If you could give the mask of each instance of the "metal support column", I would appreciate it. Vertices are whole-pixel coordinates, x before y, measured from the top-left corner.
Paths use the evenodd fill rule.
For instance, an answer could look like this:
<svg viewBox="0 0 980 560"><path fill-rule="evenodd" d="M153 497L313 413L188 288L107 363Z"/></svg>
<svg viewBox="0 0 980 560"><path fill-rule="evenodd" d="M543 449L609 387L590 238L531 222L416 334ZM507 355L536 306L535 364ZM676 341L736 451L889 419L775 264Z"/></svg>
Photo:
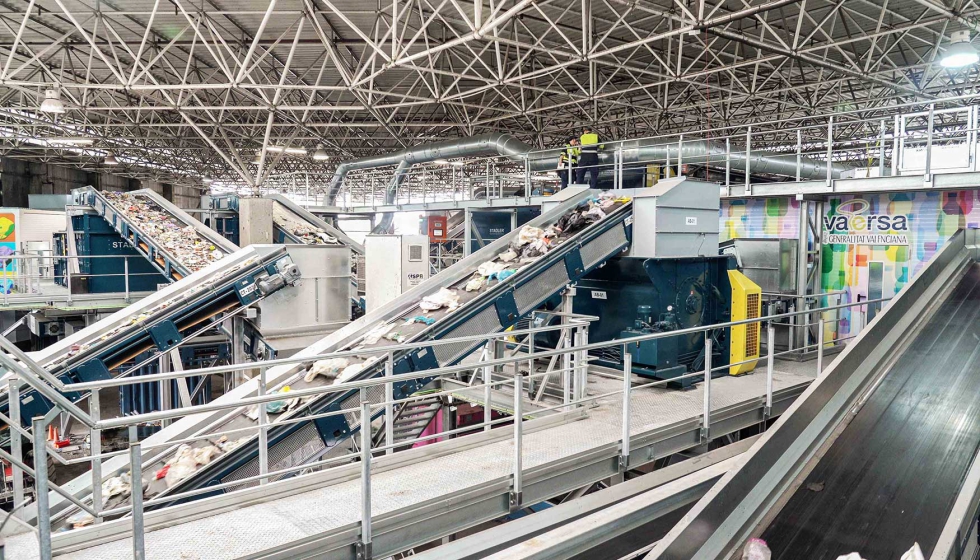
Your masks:
<svg viewBox="0 0 980 560"><path fill-rule="evenodd" d="M236 314L232 319L232 362L236 365L244 364L246 361L244 345L244 318ZM236 371L232 373L231 389L239 386L245 382L246 378L243 371Z"/></svg>

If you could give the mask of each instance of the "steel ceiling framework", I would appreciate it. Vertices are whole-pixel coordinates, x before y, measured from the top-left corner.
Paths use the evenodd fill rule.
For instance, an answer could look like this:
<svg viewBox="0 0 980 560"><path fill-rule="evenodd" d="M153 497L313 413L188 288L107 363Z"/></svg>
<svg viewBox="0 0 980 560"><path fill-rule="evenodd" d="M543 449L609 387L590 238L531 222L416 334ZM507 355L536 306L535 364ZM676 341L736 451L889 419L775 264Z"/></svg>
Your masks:
<svg viewBox="0 0 980 560"><path fill-rule="evenodd" d="M0 154L99 169L105 149L113 151L124 163L112 172L183 184L198 184L205 176L248 187L275 183L272 178L300 172L323 177L340 161L422 142L494 131L509 132L538 147L557 146L583 123L595 123L606 139L708 130L750 123L820 124L836 113L835 137L864 138L877 134L878 120L917 103L969 104L976 91L977 67L953 72L937 64L953 30L976 29L980 8L973 0L382 0L371 3L352 0L0 0ZM39 138L84 134L98 140L94 148L73 150L37 144ZM322 144L333 157L326 162L261 149L289 145L313 150ZM68 111L58 116L36 110L47 88L59 88ZM753 141L753 147L787 142L774 133Z"/></svg>

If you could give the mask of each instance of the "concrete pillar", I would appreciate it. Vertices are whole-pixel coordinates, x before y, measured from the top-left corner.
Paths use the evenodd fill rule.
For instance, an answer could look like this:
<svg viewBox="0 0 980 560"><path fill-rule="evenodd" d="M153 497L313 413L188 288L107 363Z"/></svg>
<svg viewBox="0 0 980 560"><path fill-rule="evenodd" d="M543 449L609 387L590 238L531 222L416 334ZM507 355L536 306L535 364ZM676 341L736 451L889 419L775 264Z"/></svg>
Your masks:
<svg viewBox="0 0 980 560"><path fill-rule="evenodd" d="M271 244L273 240L273 224L272 220L273 204L272 199L252 198L241 198L239 202L239 216L240 246L244 247L251 244Z"/></svg>
<svg viewBox="0 0 980 560"><path fill-rule="evenodd" d="M2 188L0 204L7 207L27 207L31 184L30 164L28 162L7 158L3 158L0 162L0 184Z"/></svg>

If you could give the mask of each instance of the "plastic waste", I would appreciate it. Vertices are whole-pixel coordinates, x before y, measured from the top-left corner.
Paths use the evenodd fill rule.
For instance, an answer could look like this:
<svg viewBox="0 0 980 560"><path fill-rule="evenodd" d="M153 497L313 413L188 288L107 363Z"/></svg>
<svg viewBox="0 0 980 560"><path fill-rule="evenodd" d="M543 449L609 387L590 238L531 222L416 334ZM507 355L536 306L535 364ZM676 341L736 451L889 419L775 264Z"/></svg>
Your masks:
<svg viewBox="0 0 980 560"><path fill-rule="evenodd" d="M494 273L504 269L508 266L506 263L503 263L491 261L488 261L483 263L478 267L477 272L482 276L487 277Z"/></svg>
<svg viewBox="0 0 980 560"><path fill-rule="evenodd" d="M383 338L390 341L400 344L406 340L404 335L397 331L392 331L385 335Z"/></svg>
<svg viewBox="0 0 980 560"><path fill-rule="evenodd" d="M283 399L284 400L273 401L266 404L266 412L270 414L279 414L286 411L289 406L289 400ZM291 389L289 386L283 386L277 393L284 394L289 393Z"/></svg>
<svg viewBox="0 0 980 560"><path fill-rule="evenodd" d="M211 462L216 455L220 453L219 449L213 445L209 445L198 448L193 448L185 444L183 444L178 447L176 454L167 463L169 468L164 478L168 488L186 478L195 472L198 468Z"/></svg>
<svg viewBox="0 0 980 560"><path fill-rule="evenodd" d="M517 241L521 246L532 242L544 236L544 231L537 227L526 225L519 231Z"/></svg>
<svg viewBox="0 0 980 560"><path fill-rule="evenodd" d="M331 358L323 360L319 360L312 365L304 377L305 382L310 383L316 376L321 375L331 379L336 378L340 371L349 365L349 360L345 358ZM390 325L387 330L390 330Z"/></svg>
<svg viewBox="0 0 980 560"><path fill-rule="evenodd" d="M509 250L497 256L501 262L508 263L514 261L518 257L518 253L512 249L507 249Z"/></svg>
<svg viewBox="0 0 980 560"><path fill-rule="evenodd" d="M424 311L434 311L444 307L453 310L459 305L459 297L454 290L450 290L443 287L437 293L424 297L418 306Z"/></svg>
<svg viewBox="0 0 980 560"><path fill-rule="evenodd" d="M596 205L591 207L585 214L586 218L590 218L594 221L600 220L606 217L606 213L602 209L600 206Z"/></svg>
<svg viewBox="0 0 980 560"><path fill-rule="evenodd" d="M865 560L859 553L853 552L845 555L838 556L837 560Z"/></svg>
<svg viewBox="0 0 980 560"><path fill-rule="evenodd" d="M482 276L478 275L470 279L467 283L464 288L467 292L471 292L476 291L482 288L486 282L486 278Z"/></svg>
<svg viewBox="0 0 980 560"><path fill-rule="evenodd" d="M753 538L748 541L743 549L741 560L771 560L771 551L764 540L756 538Z"/></svg>
<svg viewBox="0 0 980 560"><path fill-rule="evenodd" d="M915 542L912 548L908 551L902 555L901 560L924 560L924 556L919 544Z"/></svg>
<svg viewBox="0 0 980 560"><path fill-rule="evenodd" d="M435 323L435 319L421 315L409 318L406 322L406 324L421 323L419 324L431 325Z"/></svg>
<svg viewBox="0 0 980 560"><path fill-rule="evenodd" d="M393 328L394 324L381 324L370 331L363 339L363 344L368 345L374 345L388 332Z"/></svg>
<svg viewBox="0 0 980 560"><path fill-rule="evenodd" d="M517 272L513 269L507 269L493 274L491 277L492 280L494 278L501 282L505 280Z"/></svg>

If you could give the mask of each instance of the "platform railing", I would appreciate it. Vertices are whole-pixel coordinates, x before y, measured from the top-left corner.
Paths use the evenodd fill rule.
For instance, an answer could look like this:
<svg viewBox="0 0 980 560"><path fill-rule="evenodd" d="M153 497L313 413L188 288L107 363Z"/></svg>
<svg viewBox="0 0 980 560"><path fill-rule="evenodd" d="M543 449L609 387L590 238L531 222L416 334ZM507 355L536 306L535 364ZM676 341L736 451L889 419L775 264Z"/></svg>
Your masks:
<svg viewBox="0 0 980 560"><path fill-rule="evenodd" d="M690 133L648 136L628 139L603 139L601 152L606 158L594 170L612 178L611 187L637 186L672 177L692 176L720 183L731 194L752 195L754 177L764 176L769 180L797 182L822 182L832 193L834 180L851 178L923 176L923 188L931 187L935 173L976 172L980 153L980 106L946 107L933 103L919 106L916 111L858 123L841 115L815 116L807 123L747 123ZM520 157L475 157L418 164L403 173L395 203L400 205L510 197L552 193L559 184L558 154L565 148L561 145L531 152ZM385 192L394 177L394 167L354 171L348 175L336 204L348 210L362 210L385 205ZM581 164L563 167L570 175L569 183L580 183L578 175L587 175ZM661 155L644 157L643 152Z"/></svg>
<svg viewBox="0 0 980 560"><path fill-rule="evenodd" d="M84 294L89 298L93 295L122 299L124 303L132 303L134 295L138 297L150 293L155 290L133 290L132 286L142 277L159 276L159 272L135 272L130 269L132 261L145 261L144 257L136 255L101 255L79 256L14 254L0 257L0 309L38 300L63 301L70 305L80 295L79 286L88 279L113 279L120 284L119 290L111 292L100 292ZM121 262L122 272L101 274L73 272L72 264L87 260ZM64 269L59 274L58 269Z"/></svg>
<svg viewBox="0 0 980 560"><path fill-rule="evenodd" d="M773 344L767 344L765 356L734 364L714 365L708 351L702 369L671 379L634 383L628 345L671 337L701 334L709 351L720 333L733 326L757 324L773 336L773 321L814 313L885 303L887 298L658 333L593 344L588 339L588 323L596 317L568 314L562 324L456 338L257 362L62 385L61 391L92 391L88 414L67 402L66 410L87 426L93 445L89 456L73 459L56 458L63 464L90 463L93 481L91 500L79 499L47 478L47 461L35 461L34 472L23 462L22 438L31 438L34 448L55 456L59 455L46 441L47 426L57 414L32 419L32 431L16 428L11 454L0 449L0 457L14 464L15 483L22 489L24 472L36 478L38 529L42 559L52 554L51 530L53 522L64 522L70 508L52 517L49 507L49 491L54 491L100 522L107 517L131 515L135 558L144 555L143 521L146 507L162 505L227 488L267 484L272 479L356 461L361 461L362 510L361 547L370 557L371 535L370 494L373 457L422 442L511 424L515 447L510 498L512 508L522 508L523 471L524 395L534 379L544 383L555 375L561 379L562 395L560 402L534 408L534 414L567 412L592 403L619 399L623 410L620 461L623 470L630 467L631 426L629 413L637 391L662 388L678 381L700 382L703 387L702 443L712 439L711 374L748 361L765 361L765 393L761 396L762 420L769 419L773 404L773 364L777 354ZM423 398L444 397L457 392L456 388L397 400L393 398L393 382L420 378L445 379L480 375L480 382L468 385L468 390L483 391L489 403L492 391L510 387L513 392L512 416L494 419L486 413L483 423L397 442L389 436L382 445L373 445L371 430L362 430L357 452L272 471L268 462L267 434L270 428L344 414L359 414L360 426L368 426L379 412L391 426L395 407ZM260 470L258 475L201 489L144 500L141 492L135 492L129 505L106 509L101 506L102 461L127 454L133 482L143 479L143 454L148 450L173 449L178 445L239 433L258 437ZM99 389L197 376L257 370L259 379L257 395L226 403L219 402L116 418L100 419ZM281 393L268 390L267 369L281 365L309 364L319 359L374 354L385 363L385 376ZM509 337L525 337L522 353L503 357L491 354L481 362L393 375L394 358L397 352L465 341L489 344ZM157 444L146 444L139 439L136 426L198 413L237 409L258 405L259 419L256 425L232 430L221 430ZM270 422L264 405L277 400L344 393L354 390L360 393L359 407ZM591 395L586 391L590 352L612 348L621 350L624 360L621 389ZM29 384L51 389L31 360L0 338L0 363ZM102 453L100 447L102 430L128 428L130 439L129 449ZM559 348L535 348L533 335L562 330L569 344ZM541 372L534 371L535 360L559 359L561 366ZM368 389L384 386L385 400L371 403ZM818 368L822 367L824 343L816 345ZM11 425L20 426L19 410L11 410ZM527 376L519 371L523 363L530 364ZM513 374L493 375L513 366Z"/></svg>

